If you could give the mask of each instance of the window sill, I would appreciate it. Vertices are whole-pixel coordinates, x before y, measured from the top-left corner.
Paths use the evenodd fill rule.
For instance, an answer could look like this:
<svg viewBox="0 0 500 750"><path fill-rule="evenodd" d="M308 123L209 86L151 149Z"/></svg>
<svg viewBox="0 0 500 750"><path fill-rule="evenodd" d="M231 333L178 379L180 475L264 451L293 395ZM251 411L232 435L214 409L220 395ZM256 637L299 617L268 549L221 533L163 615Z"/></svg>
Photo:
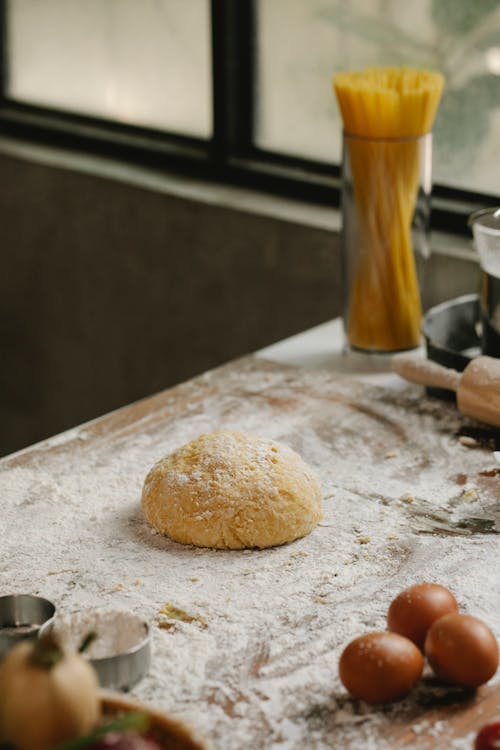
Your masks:
<svg viewBox="0 0 500 750"><path fill-rule="evenodd" d="M78 172L96 177L115 181L154 192L264 217L268 217L303 226L339 233L341 228L340 211L335 207L317 205L244 188L225 185L167 173L117 160L33 143L2 136L0 140L0 154L50 167ZM477 255L469 237L441 231L434 231L431 236L432 252L452 258L477 262Z"/></svg>

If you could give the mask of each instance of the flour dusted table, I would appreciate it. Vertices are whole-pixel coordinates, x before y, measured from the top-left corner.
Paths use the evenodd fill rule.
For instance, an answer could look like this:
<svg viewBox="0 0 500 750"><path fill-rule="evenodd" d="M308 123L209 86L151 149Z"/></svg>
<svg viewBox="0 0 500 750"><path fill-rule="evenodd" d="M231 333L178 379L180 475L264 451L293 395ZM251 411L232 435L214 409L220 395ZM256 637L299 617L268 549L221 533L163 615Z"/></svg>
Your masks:
<svg viewBox="0 0 500 750"><path fill-rule="evenodd" d="M415 581L434 580L452 588L463 610L485 619L500 638L500 576L499 572L500 484L495 452L500 446L500 433L460 417L452 404L427 398L421 388L397 383L394 376L380 376L382 385L357 379L338 354L335 367L318 353L317 343L301 349L304 367L285 364L293 348L278 346L230 364L6 458L0 461L1 532L0 593L39 593L53 600L61 613L89 607L128 608L143 615L153 626L153 663L149 675L133 689L134 697L187 719L220 750L263 748L288 750L416 748L472 748L473 734L487 719L500 714L500 690L498 677L473 695L442 686L428 675L409 698L390 707L372 708L348 697L336 676L339 653L350 639L367 631L385 628L386 609L394 595ZM246 430L283 441L299 452L318 472L323 483L324 519L309 537L281 547L260 551L217 551L183 547L153 532L140 515L140 491L146 473L156 460L200 433L221 427ZM167 602L183 611L182 620L172 616Z"/></svg>

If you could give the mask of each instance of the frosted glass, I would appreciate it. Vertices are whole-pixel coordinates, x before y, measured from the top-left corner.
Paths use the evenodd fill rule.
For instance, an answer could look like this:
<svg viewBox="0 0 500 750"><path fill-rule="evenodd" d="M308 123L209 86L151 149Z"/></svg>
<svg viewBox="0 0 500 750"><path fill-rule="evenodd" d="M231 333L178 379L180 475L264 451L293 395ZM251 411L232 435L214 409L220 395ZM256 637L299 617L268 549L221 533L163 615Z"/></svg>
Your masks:
<svg viewBox="0 0 500 750"><path fill-rule="evenodd" d="M256 143L260 148L339 164L341 156L341 124L331 84L334 72L374 65L414 65L441 70L446 78L446 88L434 129L434 181L463 189L500 194L500 3L496 0L473 3L468 0L421 0L412 3L392 0L257 0Z"/></svg>
<svg viewBox="0 0 500 750"><path fill-rule="evenodd" d="M8 4L8 38L9 42L8 95L17 100L84 114L117 120L121 122L208 138L212 133L210 23L210 0L11 0Z"/></svg>

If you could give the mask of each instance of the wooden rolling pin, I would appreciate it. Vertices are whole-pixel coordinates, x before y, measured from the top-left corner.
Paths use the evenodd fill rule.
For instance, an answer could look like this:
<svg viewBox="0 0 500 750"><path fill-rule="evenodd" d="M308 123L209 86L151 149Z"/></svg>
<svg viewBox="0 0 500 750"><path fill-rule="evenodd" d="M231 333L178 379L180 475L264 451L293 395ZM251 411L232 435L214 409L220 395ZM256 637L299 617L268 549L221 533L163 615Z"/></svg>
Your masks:
<svg viewBox="0 0 500 750"><path fill-rule="evenodd" d="M461 373L438 364L429 360L398 356L393 359L392 369L407 380L414 383L456 391L458 407L461 414L500 428L500 359L484 356L480 356L472 360Z"/></svg>

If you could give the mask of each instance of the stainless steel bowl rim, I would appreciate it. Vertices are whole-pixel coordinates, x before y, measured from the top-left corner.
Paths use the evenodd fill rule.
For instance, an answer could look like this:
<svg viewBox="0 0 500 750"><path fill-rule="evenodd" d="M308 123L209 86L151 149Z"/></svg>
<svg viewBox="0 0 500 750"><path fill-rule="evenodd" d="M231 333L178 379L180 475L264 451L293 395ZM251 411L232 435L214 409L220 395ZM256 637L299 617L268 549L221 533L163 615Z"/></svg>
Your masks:
<svg viewBox="0 0 500 750"><path fill-rule="evenodd" d="M13 647L24 640L30 640L35 639L43 628L52 624L56 613L56 607L53 602L46 598L35 594L16 593L0 595L0 658L4 655ZM29 630L25 630L26 626L31 626Z"/></svg>
<svg viewBox="0 0 500 750"><path fill-rule="evenodd" d="M39 625L39 630L54 619L56 612L56 606L52 601L45 597L39 595L26 593L14 593L0 596L0 623L2 620L2 614L5 604L12 601L16 601L29 600L35 606L51 611L51 614L42 621L44 622L27 622L22 624L30 624ZM0 633L2 628L0 624ZM11 627L15 627L14 623Z"/></svg>

